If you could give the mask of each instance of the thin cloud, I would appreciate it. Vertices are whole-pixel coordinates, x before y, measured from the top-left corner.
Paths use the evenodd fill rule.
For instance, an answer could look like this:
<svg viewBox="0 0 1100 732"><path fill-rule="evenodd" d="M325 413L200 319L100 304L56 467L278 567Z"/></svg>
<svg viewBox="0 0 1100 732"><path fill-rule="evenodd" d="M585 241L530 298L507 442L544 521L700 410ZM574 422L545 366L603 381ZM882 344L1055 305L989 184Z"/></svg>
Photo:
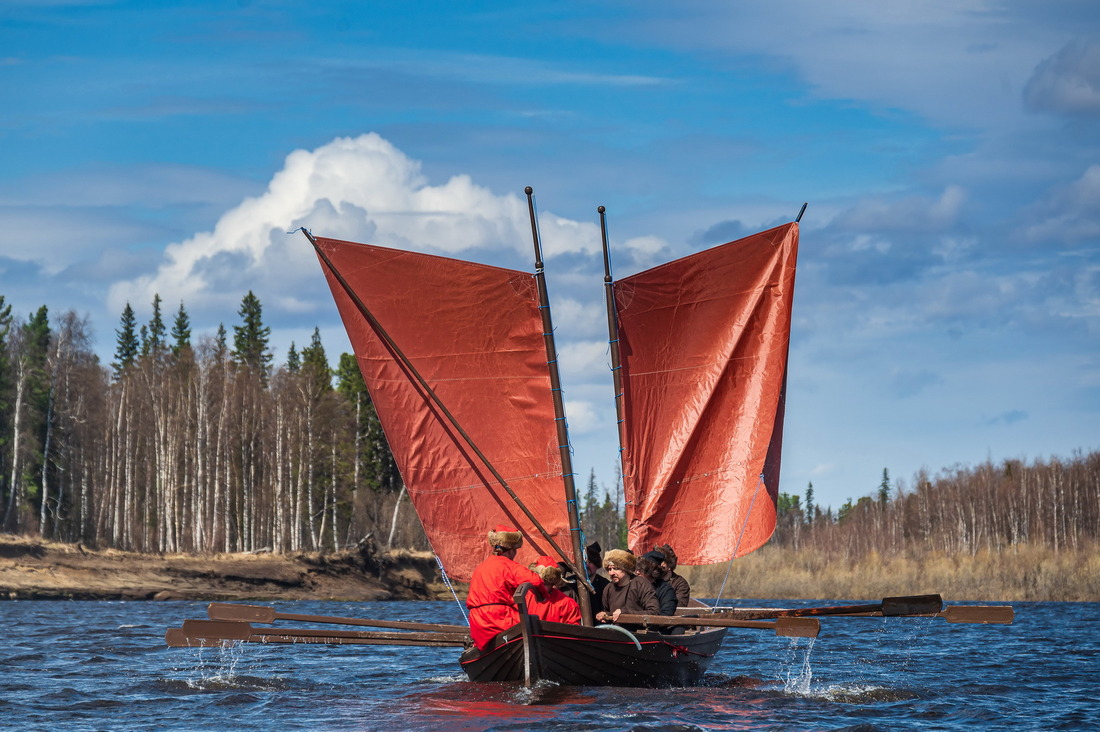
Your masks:
<svg viewBox="0 0 1100 732"><path fill-rule="evenodd" d="M1051 113L1059 115L1093 117L1100 116L1100 41L1090 41L1075 39L1038 65L1033 76L1028 81L1023 92L1024 105L1031 111Z"/></svg>

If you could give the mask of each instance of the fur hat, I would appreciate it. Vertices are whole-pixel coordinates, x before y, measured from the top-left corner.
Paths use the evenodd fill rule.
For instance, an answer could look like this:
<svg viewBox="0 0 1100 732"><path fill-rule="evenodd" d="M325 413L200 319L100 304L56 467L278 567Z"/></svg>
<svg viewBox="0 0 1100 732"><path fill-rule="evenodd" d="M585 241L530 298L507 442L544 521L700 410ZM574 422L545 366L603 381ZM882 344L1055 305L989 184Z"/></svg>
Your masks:
<svg viewBox="0 0 1100 732"><path fill-rule="evenodd" d="M505 525L497 525L493 530L488 531L488 542L490 546L495 549L509 550L519 548L522 544L522 534L514 528L509 527Z"/></svg>
<svg viewBox="0 0 1100 732"><path fill-rule="evenodd" d="M550 587L556 587L560 585L562 580L562 572L558 564L551 557L543 555L539 557L531 567L543 580L546 585Z"/></svg>
<svg viewBox="0 0 1100 732"><path fill-rule="evenodd" d="M633 554L625 550L615 549L606 552L604 556L604 566L617 568L629 574L633 574L636 566L636 559Z"/></svg>

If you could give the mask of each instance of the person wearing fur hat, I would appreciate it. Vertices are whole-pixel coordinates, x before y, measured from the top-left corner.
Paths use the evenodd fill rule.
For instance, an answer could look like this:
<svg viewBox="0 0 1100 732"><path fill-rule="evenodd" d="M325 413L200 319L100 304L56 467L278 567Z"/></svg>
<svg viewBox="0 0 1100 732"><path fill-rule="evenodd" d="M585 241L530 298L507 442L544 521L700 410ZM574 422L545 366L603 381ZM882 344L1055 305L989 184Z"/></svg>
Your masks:
<svg viewBox="0 0 1100 732"><path fill-rule="evenodd" d="M659 615L660 608L652 584L646 579L635 574L636 558L632 553L624 550L609 550L604 556L604 565L612 582L604 589L602 599L603 609L596 618L599 622L615 622L621 613Z"/></svg>
<svg viewBox="0 0 1100 732"><path fill-rule="evenodd" d="M682 607L690 605L690 587L688 581L683 577L675 573L677 565L677 557L670 545L661 545L654 548L654 551L661 553L664 557L661 567L664 571L663 578L672 586L676 593L678 606Z"/></svg>
<svg viewBox="0 0 1100 732"><path fill-rule="evenodd" d="M475 569L470 583L466 604L470 611L469 616L471 639L480 650L484 650L495 636L519 622L519 614L513 595L518 586L529 581L540 595L545 595L545 587L542 579L539 575L514 561L518 550L522 545L522 534L513 528L499 524L488 533L488 542L493 552Z"/></svg>
<svg viewBox="0 0 1100 732"><path fill-rule="evenodd" d="M540 556L531 567L542 579L547 588L547 598L543 600L535 597L528 597L527 604L529 614L536 615L545 621L580 625L580 611L578 602L561 591L563 578L562 571L558 563L548 556Z"/></svg>

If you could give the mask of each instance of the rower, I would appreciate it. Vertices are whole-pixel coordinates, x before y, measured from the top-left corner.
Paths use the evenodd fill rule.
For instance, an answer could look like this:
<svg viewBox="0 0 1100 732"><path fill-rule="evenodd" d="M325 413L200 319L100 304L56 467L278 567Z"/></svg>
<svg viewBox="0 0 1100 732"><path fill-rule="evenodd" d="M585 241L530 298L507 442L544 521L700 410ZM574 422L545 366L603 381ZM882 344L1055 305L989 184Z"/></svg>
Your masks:
<svg viewBox="0 0 1100 732"><path fill-rule="evenodd" d="M680 575L675 573L677 565L677 557L671 546L666 544L655 547L654 551L659 552L665 558L661 565L664 571L663 579L673 587L676 593L678 607L685 607L690 605L690 587L688 581Z"/></svg>
<svg viewBox="0 0 1100 732"><path fill-rule="evenodd" d="M538 616L545 621L580 625L580 611L578 602L561 591L562 571L558 562L548 556L540 556L531 567L542 579L547 588L547 600L531 597L527 603L529 614Z"/></svg>
<svg viewBox="0 0 1100 732"><path fill-rule="evenodd" d="M602 600L604 610L595 617L600 622L615 622L620 614L659 614L660 609L654 589L650 581L635 574L636 564L636 557L628 551L615 549L607 551L604 557L604 565L612 582L604 589Z"/></svg>
<svg viewBox="0 0 1100 732"><path fill-rule="evenodd" d="M469 609L470 631L471 639L480 650L484 650L497 634L514 626L520 619L514 599L514 594L519 585L525 582L531 583L539 595L545 596L545 588L542 577L513 560L522 544L522 534L516 529L501 524L488 532L488 542L493 552L475 569L470 583L466 604Z"/></svg>

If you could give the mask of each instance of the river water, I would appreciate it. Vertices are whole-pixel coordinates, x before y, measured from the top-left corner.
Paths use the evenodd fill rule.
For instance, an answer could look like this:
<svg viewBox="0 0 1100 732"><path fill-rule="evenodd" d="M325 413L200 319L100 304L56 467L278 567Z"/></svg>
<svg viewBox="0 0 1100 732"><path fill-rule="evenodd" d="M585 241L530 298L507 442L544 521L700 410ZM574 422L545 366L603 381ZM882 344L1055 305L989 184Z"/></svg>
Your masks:
<svg viewBox="0 0 1100 732"><path fill-rule="evenodd" d="M655 690L538 686L532 689L467 682L457 663L458 649L369 646L240 645L226 649L169 649L163 642L164 630L189 618L205 618L205 603L49 602L0 602L4 639L0 647L0 728L24 730L599 730L969 730L974 729L1083 730L1100 728L1100 603L1017 603L1014 626L949 625L942 619L860 618L823 620L821 635L815 640L778 638L766 631L731 629L702 687ZM274 603L283 612L462 623L462 614L453 602L325 603Z"/></svg>

